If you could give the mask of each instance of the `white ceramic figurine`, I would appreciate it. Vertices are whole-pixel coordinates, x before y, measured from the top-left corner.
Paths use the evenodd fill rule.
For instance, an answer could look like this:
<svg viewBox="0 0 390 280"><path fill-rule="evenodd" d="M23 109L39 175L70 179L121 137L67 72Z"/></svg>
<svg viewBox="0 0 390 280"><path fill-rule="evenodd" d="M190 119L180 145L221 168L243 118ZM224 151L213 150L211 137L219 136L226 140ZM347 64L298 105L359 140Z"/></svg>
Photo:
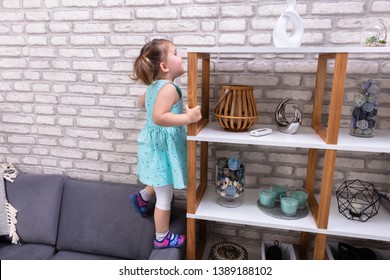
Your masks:
<svg viewBox="0 0 390 280"><path fill-rule="evenodd" d="M295 10L296 0L287 0L287 8L282 14L277 21L273 31L273 40L275 47L300 47L301 43L302 43L304 31L303 24L302 20L299 15ZM287 31L287 26L290 21L292 24L292 30L290 34Z"/></svg>

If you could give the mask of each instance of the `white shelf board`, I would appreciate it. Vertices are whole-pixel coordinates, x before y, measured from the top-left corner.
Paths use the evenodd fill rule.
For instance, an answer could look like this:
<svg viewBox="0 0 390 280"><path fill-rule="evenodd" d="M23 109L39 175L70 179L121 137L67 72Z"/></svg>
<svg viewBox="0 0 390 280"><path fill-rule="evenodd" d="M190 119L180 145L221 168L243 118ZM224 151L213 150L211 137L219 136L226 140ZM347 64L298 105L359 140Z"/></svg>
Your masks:
<svg viewBox="0 0 390 280"><path fill-rule="evenodd" d="M217 122L210 122L195 136L187 136L187 140L220 143L243 144L259 145L281 147L313 148L318 149L327 149L349 151L371 152L390 153L390 131L384 131L376 130L373 138L365 138L350 136L347 129L340 129L338 144L336 145L324 143L321 137L310 127L301 127L295 135L291 135L279 132L275 126L270 126L258 125L254 126L245 132L231 132L224 130ZM265 127L272 128L273 132L269 135L258 137L250 136L249 130Z"/></svg>
<svg viewBox="0 0 390 280"><path fill-rule="evenodd" d="M361 238L368 239L386 241L390 241L390 214L384 207L380 207L377 215L364 222L349 220L338 211L337 199L336 196L332 196L328 223L328 227L325 234L347 237Z"/></svg>
<svg viewBox="0 0 390 280"><path fill-rule="evenodd" d="M390 47L310 47L288 48L264 47L198 47L200 48L195 47L193 48L188 48L187 52L205 53L222 54L227 54L238 53L242 54L255 53L271 53L275 54L302 53L306 54L311 53L317 54L320 53L390 53Z"/></svg>
<svg viewBox="0 0 390 280"><path fill-rule="evenodd" d="M259 190L255 189L244 189L244 193L242 197L243 203L239 207L233 208L227 208L219 205L216 201L218 197L213 186L207 186L206 190L195 214L187 213L187 218L190 218L230 223L280 229L287 230L302 231L316 233L318 230L310 211L308 215L302 219L292 220L284 220L268 216L261 211L257 205L258 195Z"/></svg>
<svg viewBox="0 0 390 280"><path fill-rule="evenodd" d="M390 153L390 131L384 130L374 130L374 136L370 138L357 137L349 135L349 129L339 129L339 135L338 142L336 150L354 151L367 152Z"/></svg>

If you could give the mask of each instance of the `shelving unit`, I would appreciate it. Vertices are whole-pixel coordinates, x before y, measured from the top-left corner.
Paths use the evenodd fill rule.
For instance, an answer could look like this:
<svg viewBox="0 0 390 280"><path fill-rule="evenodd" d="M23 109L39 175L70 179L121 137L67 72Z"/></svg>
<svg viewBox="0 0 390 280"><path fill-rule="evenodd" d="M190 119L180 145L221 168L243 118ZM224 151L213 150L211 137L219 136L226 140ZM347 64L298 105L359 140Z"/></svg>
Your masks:
<svg viewBox="0 0 390 280"><path fill-rule="evenodd" d="M341 109L343 98L348 57L348 53L390 53L390 48L380 48L348 47L344 48L321 47L317 48L196 48L188 50L188 102L190 107L197 106L198 80L198 61L201 60L201 99L202 115L207 116L197 123L188 126L188 174L187 215L187 259L194 259L201 257L205 241L205 220L216 221L300 231L301 237L300 249L304 252L308 244L309 234L315 234L314 259L325 259L325 248L327 235L337 235L390 241L390 225L383 226L382 222L390 218L384 213L374 220L367 221L364 226L355 221L349 221L338 214L335 199L332 195L333 179L337 150L364 152L373 152L390 153L390 131L376 131L374 138L365 139L349 136L348 131L344 129L339 129ZM318 54L318 61L311 127L301 127L297 135L288 135L281 133L274 127L271 135L258 138L252 137L246 132L241 133L227 132L215 123L209 123L210 54L241 54L251 53L286 54ZM306 189L309 193L309 200L310 214L302 220L286 221L269 217L261 213L257 208L257 190L245 190L244 195L244 204L237 208L231 209L221 207L215 202L216 198L214 187L207 188L208 153L208 142L212 142L259 145L281 147L296 147L308 149L308 160L306 182ZM323 98L328 61L334 59L334 67L328 123L327 127L322 127L321 122ZM314 197L314 183L319 149L324 151L324 161L320 193L318 197ZM200 143L200 171L199 186L196 185L196 157L197 143ZM196 242L196 220L200 220L199 239ZM367 227L368 221L373 224Z"/></svg>

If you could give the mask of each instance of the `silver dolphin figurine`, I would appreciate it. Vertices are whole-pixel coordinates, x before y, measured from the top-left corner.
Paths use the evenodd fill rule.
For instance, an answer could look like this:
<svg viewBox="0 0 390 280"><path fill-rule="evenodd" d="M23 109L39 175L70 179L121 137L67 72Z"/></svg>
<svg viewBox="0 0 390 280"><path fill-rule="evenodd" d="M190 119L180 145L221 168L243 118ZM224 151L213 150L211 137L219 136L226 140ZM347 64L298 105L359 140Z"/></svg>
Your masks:
<svg viewBox="0 0 390 280"><path fill-rule="evenodd" d="M302 121L302 117L301 113L297 104L292 104L292 105L294 109L294 116L291 122L287 121L285 115L285 111L286 103L292 98L287 98L280 102L276 109L275 114L275 119L277 123L278 130L281 132L288 134L296 134L299 129L301 125Z"/></svg>

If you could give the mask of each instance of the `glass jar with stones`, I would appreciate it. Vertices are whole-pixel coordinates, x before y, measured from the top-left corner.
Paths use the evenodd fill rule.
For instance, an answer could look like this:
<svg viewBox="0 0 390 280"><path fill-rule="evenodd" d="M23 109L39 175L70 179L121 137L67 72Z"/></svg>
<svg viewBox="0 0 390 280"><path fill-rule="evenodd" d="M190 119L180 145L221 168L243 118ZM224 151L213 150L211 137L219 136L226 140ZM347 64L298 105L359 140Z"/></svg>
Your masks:
<svg viewBox="0 0 390 280"><path fill-rule="evenodd" d="M350 125L350 135L360 137L373 137L376 125L376 118L378 111L378 98L380 90L380 81L370 79L363 82L357 86L357 92L354 98L354 105L353 107Z"/></svg>
<svg viewBox="0 0 390 280"><path fill-rule="evenodd" d="M245 178L244 176L245 172L245 165L236 158L218 158L216 166L216 192L218 195L217 203L222 206L231 208L240 206L242 203L241 197L243 193L243 189Z"/></svg>

